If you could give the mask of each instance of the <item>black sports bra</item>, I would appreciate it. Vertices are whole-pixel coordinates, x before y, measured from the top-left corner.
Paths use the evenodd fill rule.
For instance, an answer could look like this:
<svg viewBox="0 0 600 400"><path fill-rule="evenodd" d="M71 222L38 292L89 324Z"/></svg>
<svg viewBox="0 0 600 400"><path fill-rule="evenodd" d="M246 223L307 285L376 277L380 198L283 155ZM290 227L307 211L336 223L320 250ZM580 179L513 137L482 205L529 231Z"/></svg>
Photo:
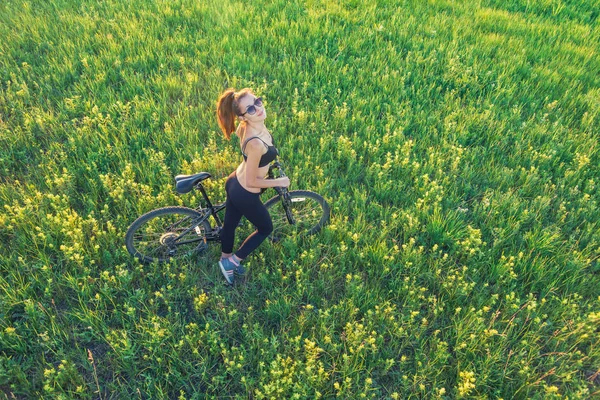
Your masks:
<svg viewBox="0 0 600 400"><path fill-rule="evenodd" d="M259 168L267 165L276 159L278 152L274 144L270 146L260 138L256 136L250 138L245 141L242 147L242 153L245 161L247 160L247 156L244 152L246 146L249 141L253 139L259 139L264 143L267 148L267 152L261 156L259 163ZM273 141L272 135L271 137L272 141Z"/></svg>

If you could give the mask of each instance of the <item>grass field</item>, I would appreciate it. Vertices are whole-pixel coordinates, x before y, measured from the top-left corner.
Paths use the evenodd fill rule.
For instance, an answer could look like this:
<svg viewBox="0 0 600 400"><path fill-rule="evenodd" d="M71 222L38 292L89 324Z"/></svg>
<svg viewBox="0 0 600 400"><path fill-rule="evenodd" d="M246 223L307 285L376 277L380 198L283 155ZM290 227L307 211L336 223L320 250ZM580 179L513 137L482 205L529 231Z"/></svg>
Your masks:
<svg viewBox="0 0 600 400"><path fill-rule="evenodd" d="M598 0L359 1L213 1L38 0L0 2L0 390L4 398L84 399L317 398L376 398L583 399L600 397L600 152L600 4ZM264 244L248 260L248 280L227 288L216 263L220 250L217 244L207 254L167 265L141 265L124 250L124 235L130 223L147 210L170 205L197 206L198 195L176 195L173 178L175 174L208 171L214 176L206 185L213 200L224 200L224 180L241 160L237 142L224 140L216 123L215 104L220 93L227 87L250 87L265 98L271 128L294 189L309 189L324 195L332 206L331 223L316 237Z"/></svg>

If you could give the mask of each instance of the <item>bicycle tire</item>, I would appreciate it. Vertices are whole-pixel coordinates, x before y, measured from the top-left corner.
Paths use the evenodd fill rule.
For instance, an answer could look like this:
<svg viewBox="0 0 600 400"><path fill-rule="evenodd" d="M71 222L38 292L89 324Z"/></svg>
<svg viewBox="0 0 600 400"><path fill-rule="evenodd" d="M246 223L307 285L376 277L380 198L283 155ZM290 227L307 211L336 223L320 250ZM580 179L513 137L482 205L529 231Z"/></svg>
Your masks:
<svg viewBox="0 0 600 400"><path fill-rule="evenodd" d="M195 252L201 251L206 248L206 233L211 231L211 226L204 214L191 208L174 206L156 209L142 215L133 222L128 229L125 238L126 247L129 253L144 263L157 262L166 262L172 259L187 256ZM145 246L150 246L151 250L147 250ZM167 222L161 223L161 218ZM185 240L181 240L182 233Z"/></svg>
<svg viewBox="0 0 600 400"><path fill-rule="evenodd" d="M328 222L330 215L330 207L326 200L319 194L311 191L301 190L288 191L291 207L288 209L295 220L295 225L290 224L280 195L275 196L267 201L265 205L271 216L273 224L273 231L270 236L271 240L276 241L292 236L305 236L314 234L320 231L324 225Z"/></svg>

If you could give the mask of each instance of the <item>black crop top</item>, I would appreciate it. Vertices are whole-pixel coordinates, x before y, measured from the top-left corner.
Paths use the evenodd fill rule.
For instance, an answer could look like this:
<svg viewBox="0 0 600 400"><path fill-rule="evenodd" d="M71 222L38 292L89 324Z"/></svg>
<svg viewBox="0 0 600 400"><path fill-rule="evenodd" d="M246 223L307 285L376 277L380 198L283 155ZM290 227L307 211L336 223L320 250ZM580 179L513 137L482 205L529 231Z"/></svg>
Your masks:
<svg viewBox="0 0 600 400"><path fill-rule="evenodd" d="M242 153L245 161L247 160L247 156L244 152L246 145L250 140L255 139L259 139L264 143L267 148L267 152L261 156L259 163L259 168L267 165L276 159L278 155L278 151L274 145L270 146L265 142L261 139L256 136L250 138L245 141L242 147ZM271 135L272 143L273 139Z"/></svg>

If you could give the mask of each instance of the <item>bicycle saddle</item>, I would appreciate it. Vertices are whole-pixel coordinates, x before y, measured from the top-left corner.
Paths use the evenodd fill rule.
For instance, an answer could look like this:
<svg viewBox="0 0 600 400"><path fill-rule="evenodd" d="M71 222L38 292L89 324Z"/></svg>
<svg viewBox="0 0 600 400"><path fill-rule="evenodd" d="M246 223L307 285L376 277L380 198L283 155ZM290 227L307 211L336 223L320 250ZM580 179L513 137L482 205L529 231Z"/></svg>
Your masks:
<svg viewBox="0 0 600 400"><path fill-rule="evenodd" d="M181 194L189 193L197 183L203 180L210 178L212 174L205 172L201 172L196 174L190 175L178 175L175 177L176 185L176 191Z"/></svg>

